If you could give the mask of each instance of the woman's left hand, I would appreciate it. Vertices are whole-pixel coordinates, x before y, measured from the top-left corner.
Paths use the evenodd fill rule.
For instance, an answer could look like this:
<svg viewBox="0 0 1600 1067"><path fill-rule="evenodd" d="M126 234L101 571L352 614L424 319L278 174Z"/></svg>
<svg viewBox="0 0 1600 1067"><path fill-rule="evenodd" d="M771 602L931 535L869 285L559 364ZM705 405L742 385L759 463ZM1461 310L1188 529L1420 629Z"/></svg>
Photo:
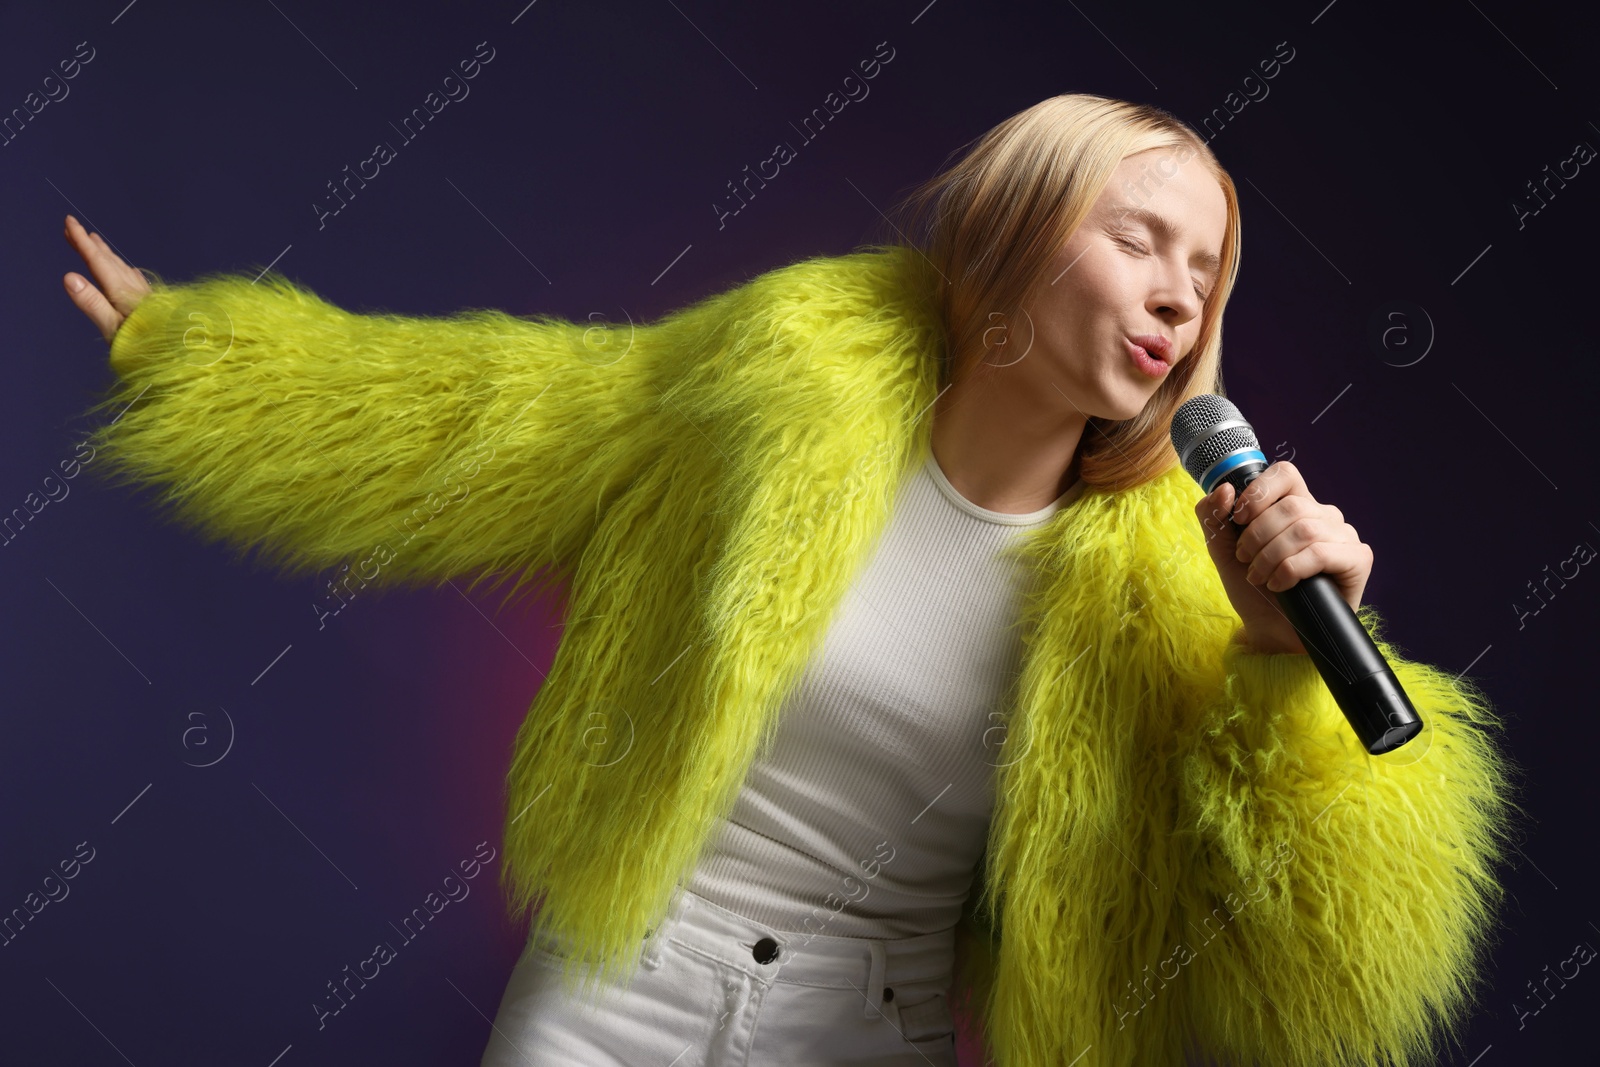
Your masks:
<svg viewBox="0 0 1600 1067"><path fill-rule="evenodd" d="M1195 506L1205 532L1209 551L1230 600L1243 621L1242 643L1251 651L1271 653L1305 653L1304 646L1273 595L1314 574L1327 573L1353 610L1358 608L1373 565L1373 552L1335 506L1319 503L1308 490L1300 472L1288 461L1273 462L1247 488L1235 507L1234 488L1225 481ZM1231 509L1233 520L1247 528L1237 535L1227 521Z"/></svg>

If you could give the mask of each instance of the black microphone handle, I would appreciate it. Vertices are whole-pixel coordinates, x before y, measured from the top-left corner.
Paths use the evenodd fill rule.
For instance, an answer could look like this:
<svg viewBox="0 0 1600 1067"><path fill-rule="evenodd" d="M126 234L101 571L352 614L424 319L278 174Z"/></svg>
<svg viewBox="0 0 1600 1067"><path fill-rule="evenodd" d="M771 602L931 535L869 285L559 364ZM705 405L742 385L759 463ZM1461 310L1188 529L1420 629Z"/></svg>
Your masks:
<svg viewBox="0 0 1600 1067"><path fill-rule="evenodd" d="M1329 690L1368 753L1375 755L1397 749L1421 731L1423 724L1412 703L1358 617L1340 593L1337 583L1324 572L1299 580L1294 586L1274 594ZM1221 479L1235 485L1235 502L1249 484L1265 470L1267 465L1253 462L1239 466ZM1229 524L1240 534L1245 528L1229 518Z"/></svg>

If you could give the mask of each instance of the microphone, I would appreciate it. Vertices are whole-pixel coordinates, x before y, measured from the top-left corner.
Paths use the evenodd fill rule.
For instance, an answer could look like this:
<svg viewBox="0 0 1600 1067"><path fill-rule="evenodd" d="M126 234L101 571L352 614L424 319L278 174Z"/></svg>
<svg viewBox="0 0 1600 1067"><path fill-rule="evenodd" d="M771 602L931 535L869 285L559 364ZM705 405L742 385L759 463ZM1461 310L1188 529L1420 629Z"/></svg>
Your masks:
<svg viewBox="0 0 1600 1067"><path fill-rule="evenodd" d="M1396 749L1416 735L1424 726L1412 703L1368 633L1329 575L1321 573L1299 580L1294 586L1273 594L1285 617L1289 620L1330 691L1368 753L1375 755ZM1217 394L1197 394L1179 407L1172 418L1171 439L1183 466L1207 495L1223 480L1233 484L1237 498L1269 465L1250 426L1234 404ZM1236 533L1245 529L1228 518Z"/></svg>

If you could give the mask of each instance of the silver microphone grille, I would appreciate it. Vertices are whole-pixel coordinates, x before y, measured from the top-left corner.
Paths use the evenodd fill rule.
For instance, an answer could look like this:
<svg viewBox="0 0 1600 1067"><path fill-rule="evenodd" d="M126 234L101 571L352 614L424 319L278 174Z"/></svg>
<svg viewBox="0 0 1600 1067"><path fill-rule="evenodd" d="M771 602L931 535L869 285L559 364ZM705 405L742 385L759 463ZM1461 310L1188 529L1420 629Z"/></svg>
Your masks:
<svg viewBox="0 0 1600 1067"><path fill-rule="evenodd" d="M1197 482L1203 482L1203 475L1222 458L1240 450L1261 448L1252 429L1231 401L1216 394L1206 393L1193 397L1181 405L1174 414L1171 426L1171 439L1185 469Z"/></svg>

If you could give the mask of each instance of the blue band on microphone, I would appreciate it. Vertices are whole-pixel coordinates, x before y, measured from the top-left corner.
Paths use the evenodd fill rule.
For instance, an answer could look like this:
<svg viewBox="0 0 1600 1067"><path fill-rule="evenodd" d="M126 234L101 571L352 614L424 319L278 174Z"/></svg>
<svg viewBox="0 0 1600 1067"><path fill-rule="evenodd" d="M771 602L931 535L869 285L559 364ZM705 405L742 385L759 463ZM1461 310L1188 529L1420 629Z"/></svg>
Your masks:
<svg viewBox="0 0 1600 1067"><path fill-rule="evenodd" d="M1258 461L1265 465L1267 464L1266 458L1262 452L1257 449L1242 449L1226 456L1211 467L1202 478L1201 483L1204 493L1209 494L1224 477L1233 470L1249 462Z"/></svg>

